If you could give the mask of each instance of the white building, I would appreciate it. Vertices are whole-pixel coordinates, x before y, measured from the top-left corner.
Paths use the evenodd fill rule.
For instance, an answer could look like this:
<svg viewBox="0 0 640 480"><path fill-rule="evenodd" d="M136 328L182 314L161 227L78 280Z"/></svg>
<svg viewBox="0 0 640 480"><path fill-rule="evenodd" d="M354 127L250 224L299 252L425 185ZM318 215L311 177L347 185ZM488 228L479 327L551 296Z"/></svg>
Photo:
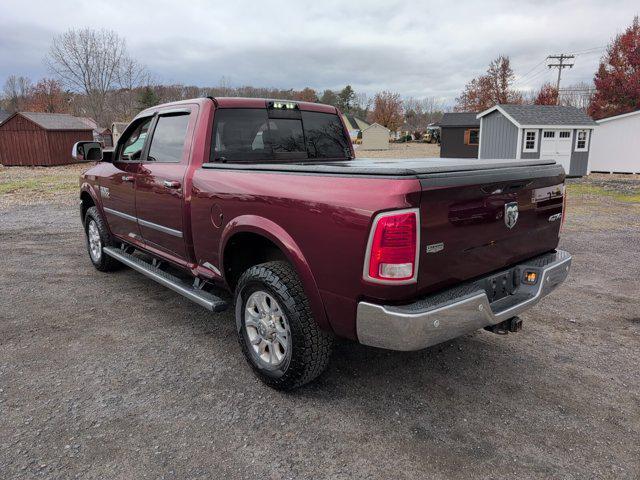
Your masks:
<svg viewBox="0 0 640 480"><path fill-rule="evenodd" d="M599 126L594 132L592 140L591 153L589 161L589 172L624 173L640 173L640 110L633 112L602 119L596 122Z"/></svg>
<svg viewBox="0 0 640 480"><path fill-rule="evenodd" d="M361 150L388 150L389 148L390 130L387 128L377 123L373 123L362 131L362 141Z"/></svg>

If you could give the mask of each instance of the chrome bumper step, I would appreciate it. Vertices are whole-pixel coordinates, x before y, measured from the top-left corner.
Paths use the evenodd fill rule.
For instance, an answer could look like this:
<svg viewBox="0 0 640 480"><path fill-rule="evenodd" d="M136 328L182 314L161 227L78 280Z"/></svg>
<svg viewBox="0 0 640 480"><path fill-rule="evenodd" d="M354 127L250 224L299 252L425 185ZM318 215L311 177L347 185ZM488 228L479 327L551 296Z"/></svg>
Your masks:
<svg viewBox="0 0 640 480"><path fill-rule="evenodd" d="M530 286L521 282L512 295L490 302L485 290L480 287L481 280L457 286L436 294L428 296L408 305L395 306L375 304L363 301L357 304L357 332L360 343L372 346L394 350L419 350L457 337L488 326L493 326L518 315L532 307L562 283L568 275L572 258L570 254L560 249L511 266L520 277L524 271L535 271L538 276L538 281Z"/></svg>
<svg viewBox="0 0 640 480"><path fill-rule="evenodd" d="M209 292L194 287L181 279L134 255L126 252L121 249L110 247L104 247L103 252L127 266L141 273L162 285L178 293L209 310L215 312L219 312L225 310L229 304L225 300Z"/></svg>

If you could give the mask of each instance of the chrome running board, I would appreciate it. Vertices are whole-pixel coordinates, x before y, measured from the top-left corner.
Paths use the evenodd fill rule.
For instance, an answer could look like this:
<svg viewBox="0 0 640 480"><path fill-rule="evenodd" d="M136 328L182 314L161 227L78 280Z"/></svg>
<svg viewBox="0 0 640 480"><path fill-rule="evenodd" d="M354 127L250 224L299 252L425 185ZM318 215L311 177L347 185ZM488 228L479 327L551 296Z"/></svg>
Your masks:
<svg viewBox="0 0 640 480"><path fill-rule="evenodd" d="M103 252L127 266L134 269L162 285L178 293L209 310L215 312L219 312L225 310L228 305L226 301L219 297L209 292L194 287L181 279L162 270L159 267L147 262L140 258L117 248L109 247L104 247Z"/></svg>

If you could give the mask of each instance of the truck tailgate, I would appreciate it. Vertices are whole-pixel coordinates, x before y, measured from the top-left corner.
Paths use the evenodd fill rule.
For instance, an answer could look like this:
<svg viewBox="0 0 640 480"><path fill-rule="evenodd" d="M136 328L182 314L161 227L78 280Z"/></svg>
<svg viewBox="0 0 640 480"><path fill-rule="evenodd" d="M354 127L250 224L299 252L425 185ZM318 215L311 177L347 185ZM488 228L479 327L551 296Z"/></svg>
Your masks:
<svg viewBox="0 0 640 480"><path fill-rule="evenodd" d="M498 270L523 260L554 249L558 244L564 193L564 171L557 165L518 165L514 163L503 168L433 174L421 177L420 181L422 189L420 214L421 218L420 253L418 292L425 293Z"/></svg>

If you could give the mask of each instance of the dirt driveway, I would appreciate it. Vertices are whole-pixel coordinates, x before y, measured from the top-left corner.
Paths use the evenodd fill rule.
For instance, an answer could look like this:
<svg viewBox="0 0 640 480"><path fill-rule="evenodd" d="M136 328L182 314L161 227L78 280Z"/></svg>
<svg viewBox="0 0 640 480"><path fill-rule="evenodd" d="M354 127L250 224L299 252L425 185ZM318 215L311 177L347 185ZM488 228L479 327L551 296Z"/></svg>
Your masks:
<svg viewBox="0 0 640 480"><path fill-rule="evenodd" d="M315 383L290 395L276 392L258 382L245 364L235 338L231 313L214 315L128 269L105 275L93 270L87 257L73 196L28 205L14 199L0 208L0 478L111 479L174 478L305 478L433 478L576 478L638 479L640 472L640 205L612 195L602 195L584 180L569 204L570 215L560 245L575 255L569 282L524 316L524 332L501 337L483 331L416 353L394 353L344 342L337 345L329 370Z"/></svg>

